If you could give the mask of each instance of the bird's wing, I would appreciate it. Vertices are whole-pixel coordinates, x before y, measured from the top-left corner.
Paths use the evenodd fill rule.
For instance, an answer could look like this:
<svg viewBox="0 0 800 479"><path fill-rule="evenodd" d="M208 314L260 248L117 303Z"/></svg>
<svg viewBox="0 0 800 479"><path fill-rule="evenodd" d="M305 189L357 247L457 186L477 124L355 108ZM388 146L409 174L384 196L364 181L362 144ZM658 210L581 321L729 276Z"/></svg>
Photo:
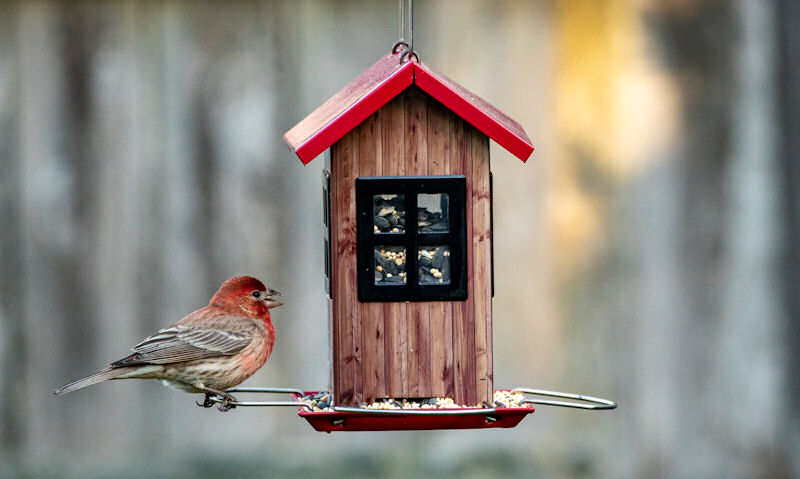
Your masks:
<svg viewBox="0 0 800 479"><path fill-rule="evenodd" d="M144 364L167 364L213 357L233 355L246 347L252 341L252 332L248 329L229 330L215 329L207 329L179 324L162 330L146 339L132 348L134 354L112 363L112 367L117 367Z"/></svg>

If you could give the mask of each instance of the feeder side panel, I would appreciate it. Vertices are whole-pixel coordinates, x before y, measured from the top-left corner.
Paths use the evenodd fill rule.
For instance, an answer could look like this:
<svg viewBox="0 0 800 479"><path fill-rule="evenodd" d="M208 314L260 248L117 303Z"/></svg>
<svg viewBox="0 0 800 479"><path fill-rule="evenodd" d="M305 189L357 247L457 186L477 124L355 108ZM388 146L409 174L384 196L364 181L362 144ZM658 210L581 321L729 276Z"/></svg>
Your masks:
<svg viewBox="0 0 800 479"><path fill-rule="evenodd" d="M338 396L340 389L340 381L341 375L338 368L340 363L339 357L340 353L338 317L336 306L338 295L342 293L339 283L338 258L336 252L338 248L338 226L341 215L338 209L339 202L336 198L339 190L339 185L332 173L328 185L329 191L330 227L329 242L329 250L331 266L330 271L330 297L328 311L330 327L329 333L331 348L329 359L331 360L330 385L333 392L335 401L338 401ZM330 147L326 156L326 164L329 175L333 170L333 161L334 151L338 148L335 144Z"/></svg>
<svg viewBox="0 0 800 479"><path fill-rule="evenodd" d="M473 289L471 296L474 300L475 349L476 357L476 375L478 402L487 401L492 397L492 374L491 309L491 238L489 174L489 150L488 139L485 135L472 134L472 154L473 168L472 197L470 202L473 206L472 211L472 235L473 279L469 286Z"/></svg>
<svg viewBox="0 0 800 479"><path fill-rule="evenodd" d="M327 304L328 330L328 342L331 346L328 352L328 390L334 391L335 377L333 365L336 348L332 346L336 345L335 326L333 320L333 299L332 272L334 265L334 261L331 256L332 252L333 239L331 235L332 224L335 217L335 209L331 202L334 197L330 178L332 147L325 151L324 157L325 163L324 168L327 173L326 183L327 195L326 194L327 202L322 205L327 207L327 244L325 244L328 266L328 276L327 280L328 292Z"/></svg>
<svg viewBox="0 0 800 479"><path fill-rule="evenodd" d="M430 311L428 302L409 302L407 315L408 333L408 359L409 393L410 397L431 397L430 366ZM406 154L407 176L428 176L427 160L427 115L428 97L416 88L410 88L406 93ZM416 257L417 251L408 251L407 255ZM412 220L416 220L416 211L411 211Z"/></svg>
<svg viewBox="0 0 800 479"><path fill-rule="evenodd" d="M385 334L386 370L386 381L387 395L393 397L409 397L408 390L408 372L407 355L408 351L407 338L407 304L402 302L388 302L383 304L386 328ZM406 176L405 143L405 94L402 94L382 108L381 114L382 153L381 158L383 174L387 176Z"/></svg>
<svg viewBox="0 0 800 479"><path fill-rule="evenodd" d="M381 303L368 302L360 305L362 328L361 347L363 363L363 400L370 402L386 396L385 326L383 307ZM382 110L378 110L360 125L357 129L359 148L359 176L379 176L383 175L382 146Z"/></svg>
<svg viewBox="0 0 800 479"><path fill-rule="evenodd" d="M454 397L453 350L453 302L445 301L429 302L430 314L431 360L431 386L432 396L439 397ZM452 145L450 135L451 125L458 121L452 113L437 102L428 102L428 171L430 175L451 175L450 158L452 151Z"/></svg>
<svg viewBox="0 0 800 479"><path fill-rule="evenodd" d="M361 371L360 344L357 348L354 339L355 334L360 337L359 308L355 298L356 272L356 228L355 191L353 185L358 174L358 147L357 136L351 131L333 146L331 171L332 179L333 209L336 213L333 220L333 260L334 342L334 395L337 404L350 404L357 403L355 385L360 382Z"/></svg>

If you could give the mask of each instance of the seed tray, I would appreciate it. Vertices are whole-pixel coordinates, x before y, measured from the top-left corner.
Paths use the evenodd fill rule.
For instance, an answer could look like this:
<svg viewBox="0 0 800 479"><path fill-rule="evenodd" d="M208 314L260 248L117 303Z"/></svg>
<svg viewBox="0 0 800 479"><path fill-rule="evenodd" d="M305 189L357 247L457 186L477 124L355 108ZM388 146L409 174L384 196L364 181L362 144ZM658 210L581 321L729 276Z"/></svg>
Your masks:
<svg viewBox="0 0 800 479"><path fill-rule="evenodd" d="M319 411L298 410L298 415L309 422L314 429L321 432L344 431L378 431L411 430L464 429L499 428L513 428L522 421L525 416L534 412L534 407L522 407L427 409L390 409L386 410L345 407L335 407L331 410ZM294 399L298 401L304 396L316 394L316 390L302 394L293 394Z"/></svg>

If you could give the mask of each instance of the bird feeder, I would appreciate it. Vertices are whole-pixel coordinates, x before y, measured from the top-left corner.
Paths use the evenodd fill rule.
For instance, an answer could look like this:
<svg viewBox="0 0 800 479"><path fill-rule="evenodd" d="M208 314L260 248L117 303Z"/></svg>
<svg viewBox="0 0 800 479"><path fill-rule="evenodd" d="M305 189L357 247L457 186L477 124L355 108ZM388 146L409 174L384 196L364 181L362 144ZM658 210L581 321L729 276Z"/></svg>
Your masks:
<svg viewBox="0 0 800 479"><path fill-rule="evenodd" d="M336 405L353 406L380 398L451 397L458 404L493 403L492 339L492 199L489 148L490 137L524 162L534 150L529 138L518 123L451 80L413 58L401 62L400 54L387 54L284 135L287 142L305 165L329 148L325 169L325 247L333 337L333 392Z"/></svg>
<svg viewBox="0 0 800 479"><path fill-rule="evenodd" d="M527 389L494 391L493 379L492 307L493 283L492 180L488 145L490 138L524 162L534 149L523 128L508 116L419 60L416 54L393 49L285 134L284 139L305 165L327 150L323 187L325 270L332 334L332 394L297 390L250 388L235 391L292 393L296 400L313 398L324 410L299 402L242 403L238 405L301 405L298 414L319 431L514 427L539 404L598 409L614 408L614 402L585 396ZM498 393L519 397L513 407L495 399ZM397 406L393 409L369 408L377 401L391 401ZM580 403L529 398L530 395L575 399ZM458 407L439 407L435 402L443 399Z"/></svg>

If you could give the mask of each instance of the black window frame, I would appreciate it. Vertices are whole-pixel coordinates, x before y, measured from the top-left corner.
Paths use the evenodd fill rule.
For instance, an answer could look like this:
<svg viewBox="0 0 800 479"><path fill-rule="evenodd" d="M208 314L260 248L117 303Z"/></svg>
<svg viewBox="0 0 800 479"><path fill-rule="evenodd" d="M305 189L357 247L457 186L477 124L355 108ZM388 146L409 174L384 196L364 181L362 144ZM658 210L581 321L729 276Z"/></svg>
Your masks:
<svg viewBox="0 0 800 479"><path fill-rule="evenodd" d="M438 176L364 177L356 178L357 249L357 267L358 299L362 302L431 301L462 301L468 299L467 276L468 271L467 258L466 176L462 175ZM418 284L417 252L420 247L446 245L450 251L450 284ZM378 233L374 231L374 196L383 194L405 194L406 220L405 231L401 233ZM417 217L417 194L447 193L449 226L448 232L418 233ZM406 248L406 283L379 285L374 281L374 250L376 246L401 246Z"/></svg>

